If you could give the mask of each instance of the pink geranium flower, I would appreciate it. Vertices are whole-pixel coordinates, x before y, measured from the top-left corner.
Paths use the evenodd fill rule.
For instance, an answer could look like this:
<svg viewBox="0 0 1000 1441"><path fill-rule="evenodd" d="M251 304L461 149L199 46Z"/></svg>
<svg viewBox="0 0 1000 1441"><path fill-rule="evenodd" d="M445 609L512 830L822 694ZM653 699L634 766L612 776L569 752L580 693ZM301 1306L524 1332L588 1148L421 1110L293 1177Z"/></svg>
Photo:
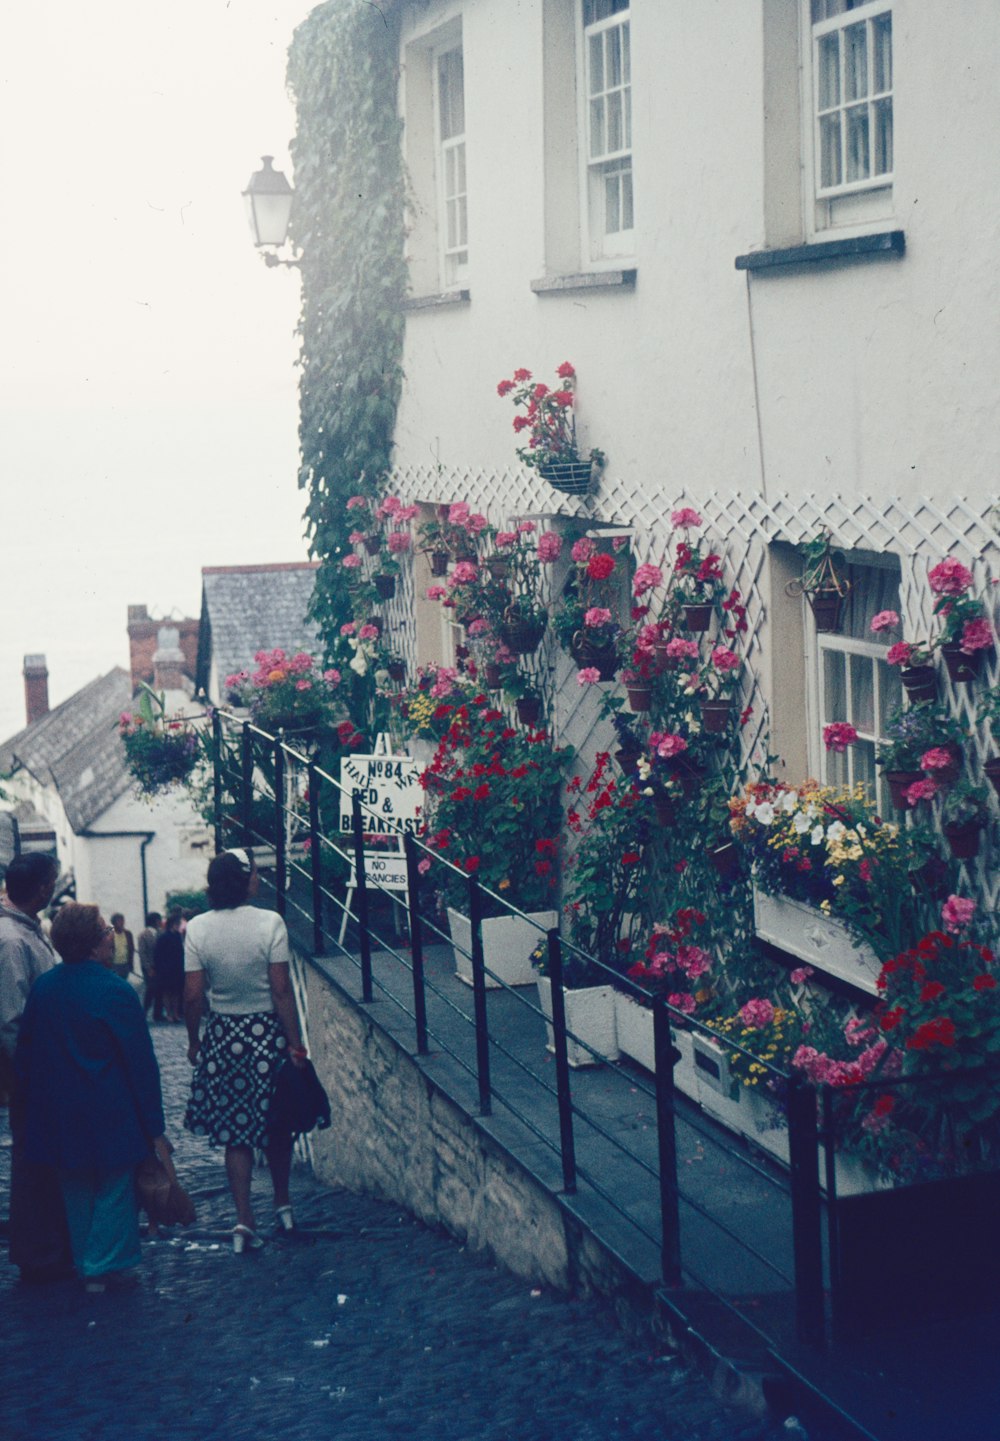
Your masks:
<svg viewBox="0 0 1000 1441"><path fill-rule="evenodd" d="M575 563L585 563L596 553L596 546L593 540L585 536L577 540L571 548L571 557Z"/></svg>
<svg viewBox="0 0 1000 1441"><path fill-rule="evenodd" d="M546 564L551 563L558 559L562 549L562 537L556 532L549 531L540 535L537 544L537 552L539 560Z"/></svg>
<svg viewBox="0 0 1000 1441"><path fill-rule="evenodd" d="M955 756L947 747L933 747L924 753L920 759L920 769L925 771L946 770L954 768L955 764Z"/></svg>
<svg viewBox="0 0 1000 1441"><path fill-rule="evenodd" d="M994 642L992 629L987 618L979 617L966 622L963 628L960 645L961 650L968 655L980 650L986 650L992 648Z"/></svg>
<svg viewBox="0 0 1000 1441"><path fill-rule="evenodd" d="M907 788L905 793L908 805L912 808L922 801L931 800L937 793L938 787L935 781L931 779L925 779L913 783Z"/></svg>
<svg viewBox="0 0 1000 1441"><path fill-rule="evenodd" d="M408 532L402 531L392 531L388 538L388 547L391 553L401 553L407 551L410 546L410 536Z"/></svg>
<svg viewBox="0 0 1000 1441"><path fill-rule="evenodd" d="M729 648L722 646L716 646L711 653L711 660L716 669L722 672L728 672L738 669L742 663L739 656Z"/></svg>
<svg viewBox="0 0 1000 1441"><path fill-rule="evenodd" d="M957 934L971 922L977 904L972 900L954 894L949 896L942 906L942 919L946 930L953 934Z"/></svg>
<svg viewBox="0 0 1000 1441"><path fill-rule="evenodd" d="M973 582L972 572L953 557L946 557L928 572L928 582L934 594L943 595L958 596L970 588Z"/></svg>
<svg viewBox="0 0 1000 1441"><path fill-rule="evenodd" d="M744 1025L757 1029L762 1029L770 1025L774 1018L775 1011L772 1003L765 998L753 998L741 1007L738 1014Z"/></svg>
<svg viewBox="0 0 1000 1441"><path fill-rule="evenodd" d="M907 667L911 664L912 651L909 642L901 641L891 646L886 653L886 659L887 663L894 666Z"/></svg>
<svg viewBox="0 0 1000 1441"><path fill-rule="evenodd" d="M361 558L353 553L343 557L342 562L343 567L350 569L358 568L361 564Z"/></svg>
<svg viewBox="0 0 1000 1441"><path fill-rule="evenodd" d="M587 627L596 628L609 624L611 620L611 613L610 609L601 607L592 607L584 613L584 622Z"/></svg>
<svg viewBox="0 0 1000 1441"><path fill-rule="evenodd" d="M858 734L854 726L844 722L837 722L825 726L823 730L823 741L827 750L842 753L846 750L847 746L857 741Z"/></svg>
<svg viewBox="0 0 1000 1441"><path fill-rule="evenodd" d="M455 525L464 526L468 520L470 515L470 508L468 504L464 502L456 502L451 504L448 514L448 520L450 524Z"/></svg>
<svg viewBox="0 0 1000 1441"><path fill-rule="evenodd" d="M693 659L698 656L698 644L691 640L676 638L667 643L665 652L667 657L674 660Z"/></svg>
<svg viewBox="0 0 1000 1441"><path fill-rule="evenodd" d="M674 528L696 528L702 525L702 517L692 508L686 507L671 513L671 523Z"/></svg>
<svg viewBox="0 0 1000 1441"><path fill-rule="evenodd" d="M687 741L683 736L673 733L662 733L650 732L650 744L655 750L657 756L664 759L668 759L681 754L688 749Z"/></svg>
<svg viewBox="0 0 1000 1441"><path fill-rule="evenodd" d="M516 543L517 539L517 533L513 531L512 532L502 531L497 533L495 540L496 549L503 549L508 548Z"/></svg>
<svg viewBox="0 0 1000 1441"><path fill-rule="evenodd" d="M476 580L478 573L476 565L470 561L460 561L455 565L449 583L453 585L470 583Z"/></svg>
<svg viewBox="0 0 1000 1441"><path fill-rule="evenodd" d="M429 586L426 593L427 598L431 600L442 600L447 594L447 590L445 586L437 585Z"/></svg>
<svg viewBox="0 0 1000 1441"><path fill-rule="evenodd" d="M637 568L633 581L633 593L637 598L652 589L663 584L663 577L662 570L653 563L644 563Z"/></svg>
<svg viewBox="0 0 1000 1441"><path fill-rule="evenodd" d="M577 683L581 686L600 682L600 672L598 668L594 667L584 667L578 671L577 678Z"/></svg>
<svg viewBox="0 0 1000 1441"><path fill-rule="evenodd" d="M870 630L876 634L899 626L900 620L898 613L893 610L885 610L876 614L871 621Z"/></svg>

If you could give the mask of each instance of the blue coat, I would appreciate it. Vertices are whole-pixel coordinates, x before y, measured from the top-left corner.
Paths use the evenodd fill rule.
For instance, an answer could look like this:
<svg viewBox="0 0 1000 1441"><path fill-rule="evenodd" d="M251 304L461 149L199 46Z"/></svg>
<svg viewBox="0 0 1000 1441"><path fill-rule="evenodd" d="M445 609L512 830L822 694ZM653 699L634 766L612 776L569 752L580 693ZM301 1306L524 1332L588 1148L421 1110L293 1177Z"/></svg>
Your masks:
<svg viewBox="0 0 1000 1441"><path fill-rule="evenodd" d="M29 1160L69 1170L87 1167L116 1171L132 1166L150 1152L149 1140L164 1133L164 1124L159 1073L142 1005L129 983L93 959L59 965L38 978L31 990L20 1028L15 1067L25 1104L24 1145Z"/></svg>

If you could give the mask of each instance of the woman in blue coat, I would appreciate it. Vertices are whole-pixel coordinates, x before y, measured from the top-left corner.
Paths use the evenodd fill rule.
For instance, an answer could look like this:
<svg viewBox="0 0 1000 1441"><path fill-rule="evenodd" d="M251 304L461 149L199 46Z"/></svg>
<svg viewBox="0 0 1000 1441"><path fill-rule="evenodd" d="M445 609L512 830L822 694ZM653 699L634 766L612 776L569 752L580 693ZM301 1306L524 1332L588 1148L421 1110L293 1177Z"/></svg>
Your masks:
<svg viewBox="0 0 1000 1441"><path fill-rule="evenodd" d="M153 1150L171 1170L165 1135L159 1073L142 1005L129 984L107 967L113 955L113 928L106 924L97 906L69 903L60 908L52 924L51 942L65 963L40 976L31 991L21 1025L14 1066L25 1096L25 1151L31 1161L56 1168L64 1196L74 1262L90 1291L132 1281L141 1256L133 1175L137 1164Z"/></svg>

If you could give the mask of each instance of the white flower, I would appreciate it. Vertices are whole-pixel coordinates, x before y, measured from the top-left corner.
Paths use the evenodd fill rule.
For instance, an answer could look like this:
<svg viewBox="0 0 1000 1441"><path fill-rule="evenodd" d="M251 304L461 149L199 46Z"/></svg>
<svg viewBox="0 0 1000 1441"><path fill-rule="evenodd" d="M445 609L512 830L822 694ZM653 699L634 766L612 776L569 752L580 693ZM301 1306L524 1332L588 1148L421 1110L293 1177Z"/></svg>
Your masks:
<svg viewBox="0 0 1000 1441"><path fill-rule="evenodd" d="M774 822L775 816L775 810L773 804L768 800L757 805L755 809L754 818L757 822L763 826L769 826Z"/></svg>
<svg viewBox="0 0 1000 1441"><path fill-rule="evenodd" d="M837 820L832 823L828 828L826 834L828 840L834 843L839 843L847 833L847 829L841 821Z"/></svg>
<svg viewBox="0 0 1000 1441"><path fill-rule="evenodd" d="M810 828L812 823L808 815L800 811L795 814L792 820L792 828L796 835L804 835Z"/></svg>
<svg viewBox="0 0 1000 1441"><path fill-rule="evenodd" d="M781 795L776 803L776 809L786 815L790 815L797 810L799 802L799 798L796 792L792 791L785 791Z"/></svg>
<svg viewBox="0 0 1000 1441"><path fill-rule="evenodd" d="M360 677L366 674L368 666L366 658L362 652L358 651L349 663L349 668L353 671Z"/></svg>
<svg viewBox="0 0 1000 1441"><path fill-rule="evenodd" d="M812 846L817 846L822 844L825 838L825 833L822 824L818 824L813 829L811 833L810 839Z"/></svg>

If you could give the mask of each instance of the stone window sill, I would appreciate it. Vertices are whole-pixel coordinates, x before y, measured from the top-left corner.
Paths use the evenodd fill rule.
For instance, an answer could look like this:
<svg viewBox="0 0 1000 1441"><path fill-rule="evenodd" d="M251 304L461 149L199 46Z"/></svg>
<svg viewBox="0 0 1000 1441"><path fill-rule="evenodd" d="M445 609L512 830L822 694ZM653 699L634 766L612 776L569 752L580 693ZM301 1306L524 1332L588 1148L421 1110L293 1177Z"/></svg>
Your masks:
<svg viewBox="0 0 1000 1441"><path fill-rule="evenodd" d="M468 289L458 289L458 290L431 295L407 298L403 303L403 312L412 312L445 308L468 304L472 295Z"/></svg>
<svg viewBox="0 0 1000 1441"><path fill-rule="evenodd" d="M825 241L773 250L763 250L737 256L735 260L735 269L751 271L772 270L787 266L798 266L820 262L888 255L902 256L905 251L905 234L901 229L849 238Z"/></svg>
<svg viewBox="0 0 1000 1441"><path fill-rule="evenodd" d="M531 281L530 287L533 292L540 295L574 292L602 289L630 289L635 287L637 272L635 268L576 273L542 278Z"/></svg>

